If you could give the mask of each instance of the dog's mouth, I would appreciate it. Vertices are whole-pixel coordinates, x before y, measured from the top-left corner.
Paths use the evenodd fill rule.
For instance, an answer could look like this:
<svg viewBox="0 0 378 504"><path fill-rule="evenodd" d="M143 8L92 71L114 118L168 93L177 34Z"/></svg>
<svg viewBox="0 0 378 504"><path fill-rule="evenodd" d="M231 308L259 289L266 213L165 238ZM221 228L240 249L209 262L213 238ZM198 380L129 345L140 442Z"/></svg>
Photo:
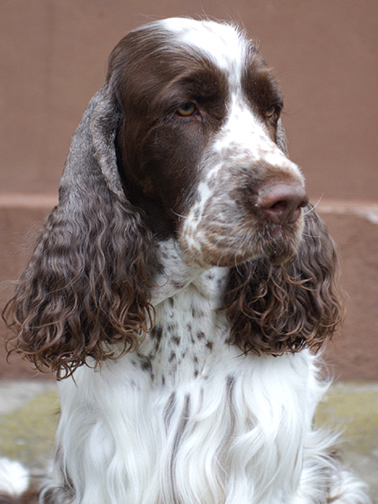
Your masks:
<svg viewBox="0 0 378 504"><path fill-rule="evenodd" d="M222 219L204 220L198 223L195 229L185 230L180 234L180 244L187 262L206 267L216 266L225 267L234 267L251 260L267 257L272 264L282 264L291 259L297 251L302 237L303 219L302 209L299 216L294 222L289 222L278 224L250 217L246 219L241 219L232 223L225 223Z"/></svg>
<svg viewBox="0 0 378 504"><path fill-rule="evenodd" d="M179 229L179 241L187 262L206 267L212 266L233 267L248 261L265 257L275 264L285 263L296 253L301 239L303 226L303 210L308 202L301 173L296 173L291 165L277 174L277 167L260 163L248 170L234 167L227 170L219 171L216 187L213 180L206 180L202 185L197 198L184 216Z"/></svg>
<svg viewBox="0 0 378 504"><path fill-rule="evenodd" d="M267 257L271 263L276 265L288 262L296 253L299 247L302 235L303 221L303 217L297 220L292 229L288 229L290 226L277 226L274 228L269 230L270 239L265 240L265 246L262 247L261 257Z"/></svg>

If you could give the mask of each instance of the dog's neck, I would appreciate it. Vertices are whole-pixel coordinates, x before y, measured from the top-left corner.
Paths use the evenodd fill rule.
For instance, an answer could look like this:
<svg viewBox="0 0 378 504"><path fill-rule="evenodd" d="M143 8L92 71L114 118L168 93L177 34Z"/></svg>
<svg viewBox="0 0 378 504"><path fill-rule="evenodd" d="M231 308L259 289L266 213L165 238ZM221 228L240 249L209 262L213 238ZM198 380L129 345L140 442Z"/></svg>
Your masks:
<svg viewBox="0 0 378 504"><path fill-rule="evenodd" d="M200 274L191 282L175 292L172 296L165 299L156 306L156 324L139 349L138 355L146 371L150 373L152 382L156 385L169 383L176 384L181 381L186 382L210 374L215 363L224 359L226 353L230 353L230 346L228 342L230 334L230 328L223 311L219 311L228 279L228 269L215 267Z"/></svg>

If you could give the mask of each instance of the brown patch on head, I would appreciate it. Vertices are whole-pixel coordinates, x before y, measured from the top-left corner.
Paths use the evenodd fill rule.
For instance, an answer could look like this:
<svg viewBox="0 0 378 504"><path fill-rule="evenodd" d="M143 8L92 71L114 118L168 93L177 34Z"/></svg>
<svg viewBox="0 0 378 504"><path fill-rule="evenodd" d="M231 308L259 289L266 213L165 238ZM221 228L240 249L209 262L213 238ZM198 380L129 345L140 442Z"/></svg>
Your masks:
<svg viewBox="0 0 378 504"><path fill-rule="evenodd" d="M244 94L250 105L263 120L267 127L272 140L276 140L277 125L283 106L283 94L271 70L267 65L264 59L257 51L255 47L251 45L249 51L245 68L242 77L242 86Z"/></svg>
<svg viewBox="0 0 378 504"><path fill-rule="evenodd" d="M117 139L119 167L127 195L150 215L158 212L160 218L168 220L174 228L179 214L183 211L193 191L199 165L205 148L213 134L220 126L226 115L227 82L224 74L211 62L190 47L177 42L172 34L152 26L128 34L114 49L109 59L108 80L114 88L123 116ZM183 117L175 113L181 105L193 103L197 110L193 116Z"/></svg>

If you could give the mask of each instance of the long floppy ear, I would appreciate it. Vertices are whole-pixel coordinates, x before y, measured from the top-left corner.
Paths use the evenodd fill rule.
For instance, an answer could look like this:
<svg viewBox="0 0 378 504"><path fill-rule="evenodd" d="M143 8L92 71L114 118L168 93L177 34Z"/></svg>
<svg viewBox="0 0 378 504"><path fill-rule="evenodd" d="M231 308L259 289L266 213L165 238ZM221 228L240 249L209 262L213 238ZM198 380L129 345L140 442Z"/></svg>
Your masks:
<svg viewBox="0 0 378 504"><path fill-rule="evenodd" d="M284 265L273 265L266 258L242 265L231 270L228 289L225 299L225 307L227 316L232 325L231 343L238 345L242 351L278 355L287 352L296 352L305 347L318 350L327 337L331 337L343 316L342 298L338 283L338 260L334 243L324 223L317 215L314 209L309 205L305 210L305 223L302 240L297 255Z"/></svg>
<svg viewBox="0 0 378 504"><path fill-rule="evenodd" d="M109 85L105 85L91 100L73 137L59 189L59 203L48 217L39 237L31 260L19 279L14 297L8 302L3 315L8 325L18 334L13 341L13 351L23 354L39 368L47 366L61 376L68 376L89 357L100 363L106 357L116 358L120 353L136 348L141 334L145 333L151 324L153 311L149 303L149 287L153 258L152 237L138 214L125 197L118 173L115 146L115 139L121 111Z"/></svg>

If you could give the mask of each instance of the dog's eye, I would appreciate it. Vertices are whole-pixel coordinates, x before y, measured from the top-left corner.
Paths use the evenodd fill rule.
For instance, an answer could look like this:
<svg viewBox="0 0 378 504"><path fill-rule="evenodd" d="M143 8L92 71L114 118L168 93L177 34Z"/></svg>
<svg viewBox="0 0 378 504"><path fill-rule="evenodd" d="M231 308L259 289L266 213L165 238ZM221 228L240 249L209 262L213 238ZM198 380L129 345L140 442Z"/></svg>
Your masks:
<svg viewBox="0 0 378 504"><path fill-rule="evenodd" d="M273 118L275 115L278 120L281 112L281 106L274 104L270 106L265 113L265 116L269 119Z"/></svg>
<svg viewBox="0 0 378 504"><path fill-rule="evenodd" d="M182 116L183 117L187 117L195 115L197 112L197 108L195 104L191 102L189 102L180 106L176 111L176 115Z"/></svg>

